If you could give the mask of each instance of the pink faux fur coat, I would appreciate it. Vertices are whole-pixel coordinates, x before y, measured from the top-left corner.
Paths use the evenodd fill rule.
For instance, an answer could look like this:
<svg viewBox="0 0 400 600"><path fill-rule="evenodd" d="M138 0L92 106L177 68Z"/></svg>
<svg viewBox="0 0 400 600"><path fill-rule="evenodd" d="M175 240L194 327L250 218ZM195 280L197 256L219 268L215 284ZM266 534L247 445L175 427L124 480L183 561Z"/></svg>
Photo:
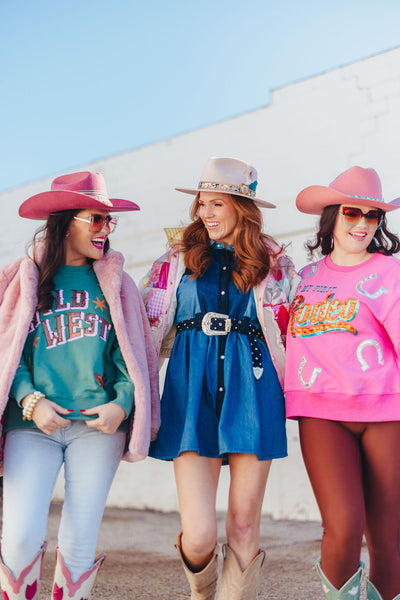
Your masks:
<svg viewBox="0 0 400 600"><path fill-rule="evenodd" d="M160 423L160 417L157 357L144 306L136 285L128 274L123 271L124 258L120 253L110 249L102 259L94 262L94 269L102 291L109 305L112 320L120 347L130 376L135 386L134 397L134 411L131 427L129 446L122 459L132 462L143 459L147 456L150 440L156 437ZM25 257L12 262L0 269L0 415L1 418L8 401L9 393L22 353L30 324L37 307L39 270L31 258Z"/></svg>

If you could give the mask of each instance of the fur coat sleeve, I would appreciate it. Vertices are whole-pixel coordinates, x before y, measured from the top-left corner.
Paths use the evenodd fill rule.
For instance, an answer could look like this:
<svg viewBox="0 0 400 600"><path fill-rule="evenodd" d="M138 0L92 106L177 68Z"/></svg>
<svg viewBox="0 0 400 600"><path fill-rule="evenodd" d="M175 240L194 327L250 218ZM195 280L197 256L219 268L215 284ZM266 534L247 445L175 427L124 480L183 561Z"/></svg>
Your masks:
<svg viewBox="0 0 400 600"><path fill-rule="evenodd" d="M11 262L0 270L0 398L0 419L2 424L4 410L8 401L10 388L17 370L31 322L37 306L38 270L34 262L27 257ZM1 459L3 444L0 439Z"/></svg>
<svg viewBox="0 0 400 600"><path fill-rule="evenodd" d="M123 458L131 462L145 458L148 453L150 439L155 439L160 425L160 412L158 378L158 361L144 305L136 285L129 275L123 271L123 257L120 253L109 250L102 260L94 262L94 269L98 278L101 289L109 305L112 320L123 357L126 363L128 372L135 386L134 399L134 412L131 425L131 434L128 449Z"/></svg>

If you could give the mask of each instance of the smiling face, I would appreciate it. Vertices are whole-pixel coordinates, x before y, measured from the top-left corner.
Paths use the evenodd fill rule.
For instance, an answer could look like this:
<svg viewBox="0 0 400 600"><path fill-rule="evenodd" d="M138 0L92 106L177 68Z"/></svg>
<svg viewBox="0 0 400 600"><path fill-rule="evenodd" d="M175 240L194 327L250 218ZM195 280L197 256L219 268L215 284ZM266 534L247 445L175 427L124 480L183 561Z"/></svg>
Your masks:
<svg viewBox="0 0 400 600"><path fill-rule="evenodd" d="M75 266L81 266L87 264L87 258L98 260L103 256L104 250L104 245L110 232L109 226L105 222L100 232L94 232L90 230L90 221L91 215L100 215L105 218L109 213L108 211L85 209L76 214L76 217L71 220L65 240L65 264Z"/></svg>
<svg viewBox="0 0 400 600"><path fill-rule="evenodd" d="M233 242L233 233L238 221L238 216L237 211L233 204L230 194L210 192L200 192L198 204L198 214L208 232L210 239L222 243L227 247Z"/></svg>
<svg viewBox="0 0 400 600"><path fill-rule="evenodd" d="M360 209L365 216L368 212L371 217L373 213L378 211L370 206L364 205L355 205L348 204L340 206L336 219L333 234L334 246L331 255L332 260L335 264L343 266L354 266L367 260L372 255L366 250L374 237L377 226L369 224L364 216L359 215L359 220L353 225L346 222L346 216L342 214L344 207Z"/></svg>

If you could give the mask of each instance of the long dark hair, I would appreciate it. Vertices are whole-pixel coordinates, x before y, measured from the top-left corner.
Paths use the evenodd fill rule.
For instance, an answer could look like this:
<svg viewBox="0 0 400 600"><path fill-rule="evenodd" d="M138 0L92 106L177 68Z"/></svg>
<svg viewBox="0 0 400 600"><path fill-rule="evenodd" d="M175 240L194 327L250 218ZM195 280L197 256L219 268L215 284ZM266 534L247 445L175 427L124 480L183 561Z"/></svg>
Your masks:
<svg viewBox="0 0 400 600"><path fill-rule="evenodd" d="M64 243L68 228L74 216L78 214L81 209L76 210L66 210L50 214L45 224L37 230L32 241L33 251L33 258L39 270L39 278L38 301L37 310L50 310L54 299L54 282L53 278L59 269L65 262L65 247ZM104 254L109 248L109 241L107 237L104 247ZM93 259L88 258L88 263L93 264Z"/></svg>
<svg viewBox="0 0 400 600"><path fill-rule="evenodd" d="M324 208L319 221L319 228L316 234L314 241L307 241L305 245L309 256L311 259L317 250L324 256L330 254L333 249L333 233L336 220L340 205L331 205ZM367 252L372 253L378 252L388 256L399 252L400 248L400 242L399 238L388 230L387 225L386 215L383 210L383 219L380 226L375 232L374 236L367 248Z"/></svg>
<svg viewBox="0 0 400 600"><path fill-rule="evenodd" d="M282 249L269 235L262 233L263 220L261 210L250 200L239 196L231 195L233 205L238 213L238 221L233 233L233 243L235 255L235 265L232 275L233 282L240 291L247 292L254 286L261 282L267 275L275 258ZM185 256L185 266L191 271L194 278L202 277L212 260L209 235L202 221L198 216L199 204L199 194L193 202L190 214L193 222L184 229L181 249Z"/></svg>

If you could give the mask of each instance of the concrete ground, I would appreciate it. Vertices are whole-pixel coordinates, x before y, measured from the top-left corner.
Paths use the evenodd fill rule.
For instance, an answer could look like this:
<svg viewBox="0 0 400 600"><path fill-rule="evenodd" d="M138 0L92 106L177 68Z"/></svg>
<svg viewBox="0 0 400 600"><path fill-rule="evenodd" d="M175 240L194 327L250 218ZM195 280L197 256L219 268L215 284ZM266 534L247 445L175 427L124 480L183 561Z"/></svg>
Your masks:
<svg viewBox="0 0 400 600"><path fill-rule="evenodd" d="M106 552L107 557L99 573L91 598L95 600L184 600L190 598L189 588L173 545L176 534L180 527L179 515L175 513L163 513L126 509L106 508L99 538L98 549ZM261 546L268 552L262 572L259 599L272 600L324 600L321 587L313 567L319 555L321 528L318 522L275 521L263 516L261 526ZM41 598L49 600L54 563L54 551L61 505L52 504L48 530L49 547L45 558ZM224 517L221 513L219 517L220 542L224 542ZM363 549L363 559L367 558Z"/></svg>

